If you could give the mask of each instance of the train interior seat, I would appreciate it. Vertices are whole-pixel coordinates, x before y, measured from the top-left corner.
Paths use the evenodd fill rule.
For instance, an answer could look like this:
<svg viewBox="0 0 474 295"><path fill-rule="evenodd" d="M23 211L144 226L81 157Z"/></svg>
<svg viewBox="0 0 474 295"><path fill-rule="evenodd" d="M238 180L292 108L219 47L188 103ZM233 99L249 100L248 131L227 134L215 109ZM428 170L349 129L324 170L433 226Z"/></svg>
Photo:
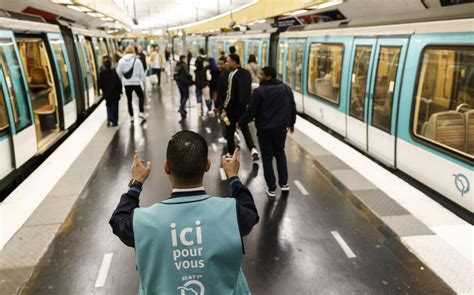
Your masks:
<svg viewBox="0 0 474 295"><path fill-rule="evenodd" d="M472 155L474 155L474 110L470 110L464 114L466 122L466 146L465 150L467 154Z"/></svg>
<svg viewBox="0 0 474 295"><path fill-rule="evenodd" d="M460 151L464 151L465 147L466 127L464 114L456 111L446 111L433 114L428 121L424 132L424 136L432 140Z"/></svg>

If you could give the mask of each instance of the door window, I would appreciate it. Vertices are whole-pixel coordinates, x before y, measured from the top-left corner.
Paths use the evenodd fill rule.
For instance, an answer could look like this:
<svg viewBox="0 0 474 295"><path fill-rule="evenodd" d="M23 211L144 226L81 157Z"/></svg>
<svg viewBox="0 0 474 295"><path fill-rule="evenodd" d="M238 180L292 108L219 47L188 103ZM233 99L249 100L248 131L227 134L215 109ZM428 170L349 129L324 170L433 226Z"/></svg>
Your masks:
<svg viewBox="0 0 474 295"><path fill-rule="evenodd" d="M366 93L366 85L368 77L369 69L370 58L372 49L372 46L366 45L357 45L356 48L354 58L354 62L352 74L351 92L350 101L350 109L349 111L350 115L361 120L365 119L364 118L365 103Z"/></svg>
<svg viewBox="0 0 474 295"><path fill-rule="evenodd" d="M286 81L289 86L293 86L294 80L294 72L293 61L295 50L296 44L294 43L290 43L288 47L287 59L286 68Z"/></svg>
<svg viewBox="0 0 474 295"><path fill-rule="evenodd" d="M241 41L239 41L235 43L236 53L241 58L241 62L243 65L246 61L243 60L245 52L245 42Z"/></svg>
<svg viewBox="0 0 474 295"><path fill-rule="evenodd" d="M399 62L401 50L401 47L394 47L382 46L380 47L375 86L374 95L372 104L373 106L372 125L388 132L391 130L391 119L393 104L393 98Z"/></svg>
<svg viewBox="0 0 474 295"><path fill-rule="evenodd" d="M448 149L469 156L472 160L474 153L474 47L429 47L423 51L421 68L419 72L418 85L416 90L413 126L413 130L416 136Z"/></svg>
<svg viewBox="0 0 474 295"><path fill-rule="evenodd" d="M283 60L285 48L286 46L284 42L280 42L279 44L278 51L278 79L283 80L283 72L284 66L283 64L284 60Z"/></svg>
<svg viewBox="0 0 474 295"><path fill-rule="evenodd" d="M65 53L63 49L63 41L57 40L51 41L51 43L55 57L57 62L58 70L60 74L60 81L62 82L64 97L63 99L64 105L72 101L73 99L71 86L68 73L68 66L65 60Z"/></svg>
<svg viewBox="0 0 474 295"><path fill-rule="evenodd" d="M262 49L261 62L261 66L264 67L267 65L267 41L264 41L262 44Z"/></svg>
<svg viewBox="0 0 474 295"><path fill-rule="evenodd" d="M22 73L21 72L21 66L16 53L12 39L2 38L0 41L0 64L3 71L10 100L17 133L31 124L31 116L29 107L27 94Z"/></svg>
<svg viewBox="0 0 474 295"><path fill-rule="evenodd" d="M301 82L303 65L304 45L306 44L302 43L298 43L297 48L296 56L295 69L295 90L301 92Z"/></svg>
<svg viewBox="0 0 474 295"><path fill-rule="evenodd" d="M344 49L342 44L330 44L312 43L310 49L308 85L308 92L331 102L338 104L339 102L339 97L341 76L343 52Z"/></svg>

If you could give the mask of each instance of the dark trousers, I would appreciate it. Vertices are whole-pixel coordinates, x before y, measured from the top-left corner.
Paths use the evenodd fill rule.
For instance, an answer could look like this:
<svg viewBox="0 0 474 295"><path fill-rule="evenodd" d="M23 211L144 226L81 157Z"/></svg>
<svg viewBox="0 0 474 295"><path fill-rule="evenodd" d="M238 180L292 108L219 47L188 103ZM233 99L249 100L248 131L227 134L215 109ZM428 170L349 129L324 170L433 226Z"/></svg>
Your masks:
<svg viewBox="0 0 474 295"><path fill-rule="evenodd" d="M284 151L287 132L286 128L271 130L260 130L257 132L264 172L264 176L268 189L272 191L276 190L276 183L273 167L273 158L275 157L277 166L278 176L278 182L280 186L286 185L288 181L288 172L285 151Z"/></svg>
<svg viewBox="0 0 474 295"><path fill-rule="evenodd" d="M236 126L237 120L234 120L230 119L231 123L229 126L226 126L225 136L226 136L227 143L228 153L232 155L234 151L235 147L235 142L234 135L236 131ZM255 145L249 128L248 125L243 125L245 126L240 126L240 130L241 130L248 148L250 150L255 147Z"/></svg>
<svg viewBox="0 0 474 295"><path fill-rule="evenodd" d="M108 122L110 122L114 124L117 124L118 122L118 100L109 100L111 101L106 101L107 114L107 118Z"/></svg>
<svg viewBox="0 0 474 295"><path fill-rule="evenodd" d="M180 94L180 111L185 111L185 106L187 101L189 97L189 86L183 83L177 82L177 84Z"/></svg>
<svg viewBox="0 0 474 295"><path fill-rule="evenodd" d="M161 84L161 68L152 68L152 74L156 74L157 76L158 86L162 85Z"/></svg>
<svg viewBox="0 0 474 295"><path fill-rule="evenodd" d="M126 85L125 87L126 97L127 95L128 109L129 115L132 117L134 113L133 112L132 98L132 94L134 91L137 95L139 99L139 111L143 113L144 111L144 94L140 85Z"/></svg>

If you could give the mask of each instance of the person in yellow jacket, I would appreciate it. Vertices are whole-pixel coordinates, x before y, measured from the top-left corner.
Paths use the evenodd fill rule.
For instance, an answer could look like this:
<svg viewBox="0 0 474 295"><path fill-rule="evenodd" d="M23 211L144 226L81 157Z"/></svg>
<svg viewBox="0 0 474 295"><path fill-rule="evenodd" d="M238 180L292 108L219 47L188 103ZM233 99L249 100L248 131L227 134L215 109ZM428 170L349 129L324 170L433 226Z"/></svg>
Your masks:
<svg viewBox="0 0 474 295"><path fill-rule="evenodd" d="M150 55L150 61L152 70L152 74L156 74L157 75L158 87L161 87L161 73L162 69L164 69L165 65L165 61L163 56L160 52L160 47L157 45L153 45L152 48L153 50Z"/></svg>

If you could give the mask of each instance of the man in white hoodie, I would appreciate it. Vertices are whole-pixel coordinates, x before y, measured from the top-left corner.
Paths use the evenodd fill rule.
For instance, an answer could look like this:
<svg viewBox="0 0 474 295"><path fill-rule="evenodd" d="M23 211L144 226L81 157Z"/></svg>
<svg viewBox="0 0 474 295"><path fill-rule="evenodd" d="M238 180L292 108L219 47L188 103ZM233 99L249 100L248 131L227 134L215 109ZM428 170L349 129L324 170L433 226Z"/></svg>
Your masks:
<svg viewBox="0 0 474 295"><path fill-rule="evenodd" d="M125 51L125 55L120 59L118 65L116 69L118 75L122 81L125 88L125 92L127 97L128 105L128 109L130 117L131 122L134 123L134 117L132 101L132 95L134 91L139 99L139 116L142 120L146 119L144 112L144 92L142 88L142 82L145 89L146 85L146 77L142 63L138 57L134 53L134 46L128 46Z"/></svg>

